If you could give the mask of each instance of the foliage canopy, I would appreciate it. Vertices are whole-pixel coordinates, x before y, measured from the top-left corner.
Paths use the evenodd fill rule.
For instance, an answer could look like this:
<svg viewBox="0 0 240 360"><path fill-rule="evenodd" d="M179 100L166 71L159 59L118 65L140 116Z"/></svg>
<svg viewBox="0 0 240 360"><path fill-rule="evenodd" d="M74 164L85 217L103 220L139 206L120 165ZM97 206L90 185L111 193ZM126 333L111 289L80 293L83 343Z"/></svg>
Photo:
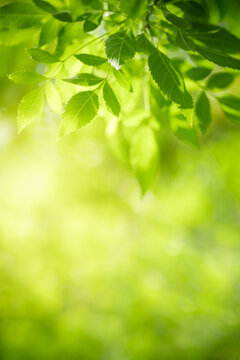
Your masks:
<svg viewBox="0 0 240 360"><path fill-rule="evenodd" d="M235 33L229 31L228 12L233 10L237 13L240 9L236 0L211 0L141 0L135 1L115 0L40 0L7 2L0 9L0 44L10 46L21 44L26 48L26 53L36 65L34 70L27 68L8 75L14 83L32 86L30 92L26 93L19 105L18 114L18 128L19 132L41 116L47 106L57 114L63 113L59 133L62 136L77 130L92 121L105 106L116 125L112 135L116 138L120 158L131 165L139 181L143 193L147 190L156 174L160 152L160 134L163 130L172 132L180 139L198 148L200 133L206 133L212 122L212 98L216 100L226 116L235 123L240 123L240 97L233 93L240 68L240 40ZM126 122L126 116L130 111L136 117L130 126Z"/></svg>

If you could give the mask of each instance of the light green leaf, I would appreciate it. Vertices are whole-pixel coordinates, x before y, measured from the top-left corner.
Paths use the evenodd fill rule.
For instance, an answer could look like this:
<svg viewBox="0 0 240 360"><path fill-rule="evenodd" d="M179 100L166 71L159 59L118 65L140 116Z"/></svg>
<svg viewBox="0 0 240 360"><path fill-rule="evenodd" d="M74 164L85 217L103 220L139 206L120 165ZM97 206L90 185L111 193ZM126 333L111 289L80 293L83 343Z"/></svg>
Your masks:
<svg viewBox="0 0 240 360"><path fill-rule="evenodd" d="M46 78L38 73L26 71L19 71L8 75L9 79L18 84L29 85L35 85L45 80L46 80Z"/></svg>
<svg viewBox="0 0 240 360"><path fill-rule="evenodd" d="M211 122L211 113L210 104L208 98L205 93L206 92L202 92L198 98L196 102L195 108L196 118L197 116L199 126L203 134L204 133L205 133Z"/></svg>
<svg viewBox="0 0 240 360"><path fill-rule="evenodd" d="M107 61L107 59L97 56L89 54L78 54L74 56L83 63L87 65L94 66L96 66L101 65Z"/></svg>
<svg viewBox="0 0 240 360"><path fill-rule="evenodd" d="M42 27L42 28L39 39L39 45L40 47L51 42L52 41L58 36L59 28L59 22L52 18L51 17Z"/></svg>
<svg viewBox="0 0 240 360"><path fill-rule="evenodd" d="M115 77L120 86L125 89L131 92L133 91L131 83L129 78L128 75L121 70L117 70L113 68L113 74Z"/></svg>
<svg viewBox="0 0 240 360"><path fill-rule="evenodd" d="M42 88L38 88L26 94L22 99L19 105L18 110L18 133L20 133L26 126L31 124L32 122L40 117L42 113L44 105L44 101L43 92Z"/></svg>
<svg viewBox="0 0 240 360"><path fill-rule="evenodd" d="M227 116L232 120L240 124L240 98L232 95L223 95L225 96L217 97L217 99L218 101L221 107L221 108L226 115Z"/></svg>
<svg viewBox="0 0 240 360"><path fill-rule="evenodd" d="M21 43L29 41L29 38L34 37L39 31L40 30L36 27L31 27L33 28L19 29L17 31L14 29L0 29L0 45L9 46L13 46L21 44Z"/></svg>
<svg viewBox="0 0 240 360"><path fill-rule="evenodd" d="M23 3L19 3L11 3L4 6L0 8L0 25L4 27L22 29L31 27L38 26L43 18L43 17L47 15L38 8L32 4Z"/></svg>
<svg viewBox="0 0 240 360"><path fill-rule="evenodd" d="M61 97L58 91L55 86L54 86L50 80L48 80L45 86L45 95L49 106L55 113L60 114L62 113L62 104Z"/></svg>
<svg viewBox="0 0 240 360"><path fill-rule="evenodd" d="M212 69L205 67L195 67L197 68L192 68L188 70L185 74L187 77L194 81L197 81L202 80L208 76L211 73Z"/></svg>
<svg viewBox="0 0 240 360"><path fill-rule="evenodd" d="M145 10L146 7L145 0L130 0L132 1L126 0L120 0L120 7L122 11L126 13L129 17L135 18L138 17L141 12Z"/></svg>
<svg viewBox="0 0 240 360"><path fill-rule="evenodd" d="M109 84L107 81L104 85L103 90L103 96L107 107L115 116L119 116L120 111L121 111L120 105L116 96Z"/></svg>
<svg viewBox="0 0 240 360"><path fill-rule="evenodd" d="M94 91L84 91L86 92L81 92L73 96L69 101L65 108L65 112L63 114L61 130L60 135L63 136L80 128L84 126L90 122L97 114L99 108L99 104L98 97Z"/></svg>
<svg viewBox="0 0 240 360"><path fill-rule="evenodd" d="M28 49L28 53L34 61L47 64L51 64L54 63L59 62L58 58L52 54L47 51L39 49L40 48L30 48L32 49Z"/></svg>
<svg viewBox="0 0 240 360"><path fill-rule="evenodd" d="M127 32L117 32L109 37L106 41L105 46L106 54L112 66L118 70L120 69L121 65L122 65L128 60L132 58L135 54L134 41L128 36Z"/></svg>
<svg viewBox="0 0 240 360"><path fill-rule="evenodd" d="M130 162L133 169L136 175L142 190L142 195L146 192L152 183L157 171L159 159L159 150L156 138L153 130L148 126L141 126L137 131L132 140L130 147Z"/></svg>
<svg viewBox="0 0 240 360"><path fill-rule="evenodd" d="M163 92L165 94L173 101L180 105L183 108L193 108L193 103L191 95L187 92L183 78L181 74L176 70L171 61L167 56L160 51L156 50L156 51L151 53L148 60L149 68L151 72L153 78Z"/></svg>
<svg viewBox="0 0 240 360"><path fill-rule="evenodd" d="M198 149L199 148L199 144L198 135L195 127L191 126L190 125L187 119L184 115L185 114L179 113L178 114L174 113L176 114L171 114L170 120L170 124L173 132L179 139L185 142Z"/></svg>
<svg viewBox="0 0 240 360"><path fill-rule="evenodd" d="M101 83L104 79L99 77L92 74L86 73L81 73L74 77L67 79L65 79L63 80L77 85L86 86L93 86L98 84Z"/></svg>
<svg viewBox="0 0 240 360"><path fill-rule="evenodd" d="M198 53L208 60L220 66L235 69L240 69L240 60L233 57L225 54L222 52L209 48L205 48L198 46L197 45L196 49Z"/></svg>
<svg viewBox="0 0 240 360"><path fill-rule="evenodd" d="M179 2L175 2L174 5L175 6L179 8L183 11L186 18L193 19L198 21L202 19L204 19L205 20L207 13L205 9L202 5L195 1L177 1Z"/></svg>
<svg viewBox="0 0 240 360"><path fill-rule="evenodd" d="M208 81L206 85L208 89L223 89L231 85L234 80L235 77L234 74L223 72L219 73L217 73L212 75L208 80Z"/></svg>

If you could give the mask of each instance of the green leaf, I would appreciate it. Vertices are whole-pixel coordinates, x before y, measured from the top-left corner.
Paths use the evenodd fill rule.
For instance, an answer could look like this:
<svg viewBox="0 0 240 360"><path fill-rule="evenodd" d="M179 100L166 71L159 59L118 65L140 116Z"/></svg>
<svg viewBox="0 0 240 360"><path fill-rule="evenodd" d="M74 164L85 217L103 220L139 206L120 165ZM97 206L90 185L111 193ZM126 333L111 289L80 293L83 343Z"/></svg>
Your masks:
<svg viewBox="0 0 240 360"><path fill-rule="evenodd" d="M112 35L107 39L105 44L106 54L112 66L118 70L120 69L121 65L122 65L128 60L132 58L135 54L134 41L128 36L127 32L118 32Z"/></svg>
<svg viewBox="0 0 240 360"><path fill-rule="evenodd" d="M172 24L178 28L183 29L181 30L186 30L190 28L191 26L191 24L186 20L179 17L175 15L169 11L168 10L164 5L161 5L161 9L165 18Z"/></svg>
<svg viewBox="0 0 240 360"><path fill-rule="evenodd" d="M235 69L240 69L240 60L233 57L225 54L221 52L208 48L210 49L208 49L198 46L197 45L196 49L198 53L208 60L220 66Z"/></svg>
<svg viewBox="0 0 240 360"><path fill-rule="evenodd" d="M33 28L19 29L17 31L14 29L0 29L0 45L9 46L13 46L21 44L21 43L29 41L29 37L30 38L36 35L38 31L39 31L37 27Z"/></svg>
<svg viewBox="0 0 240 360"><path fill-rule="evenodd" d="M65 79L63 80L77 85L86 86L93 86L98 84L104 80L104 79L99 77L92 74L85 73L81 73L74 77L67 79Z"/></svg>
<svg viewBox="0 0 240 360"><path fill-rule="evenodd" d="M187 35L183 32L180 30L179 30L176 37L175 42L175 44L183 49L188 51L191 50L195 51L195 45L191 39L187 37Z"/></svg>
<svg viewBox="0 0 240 360"><path fill-rule="evenodd" d="M104 100L108 109L116 116L118 117L121 110L120 105L116 96L109 84L107 81L104 85L103 90L103 94Z"/></svg>
<svg viewBox="0 0 240 360"><path fill-rule="evenodd" d="M89 54L78 54L74 56L83 63L87 65L93 66L97 66L101 65L107 61L107 59L97 56Z"/></svg>
<svg viewBox="0 0 240 360"><path fill-rule="evenodd" d="M53 13L57 11L55 7L47 2L42 0L33 0L34 4L42 10L49 13Z"/></svg>
<svg viewBox="0 0 240 360"><path fill-rule="evenodd" d="M47 51L39 49L40 48L31 48L33 49L28 49L28 53L34 61L47 64L51 64L54 63L59 62L58 58L52 54Z"/></svg>
<svg viewBox="0 0 240 360"><path fill-rule="evenodd" d="M64 22L71 23L73 21L71 16L69 12L67 11L63 11L65 12L59 12L52 15L54 18L62 22Z"/></svg>
<svg viewBox="0 0 240 360"><path fill-rule="evenodd" d="M150 186L157 172L159 160L159 150L156 138L153 130L148 126L141 126L137 131L134 136L131 142L130 149L130 162L133 169L136 175L142 190L142 195L146 192Z"/></svg>
<svg viewBox="0 0 240 360"><path fill-rule="evenodd" d="M153 44L149 41L145 35L146 34L141 34L136 37L136 51L144 53L149 54L153 51L155 51L155 48Z"/></svg>
<svg viewBox="0 0 240 360"><path fill-rule="evenodd" d="M160 51L156 50L156 51L151 53L148 60L149 68L151 72L153 78L165 95L167 95L170 99L178 104L183 108L193 108L193 103L191 95L187 92L183 78L181 74L176 70L171 61L167 56Z"/></svg>
<svg viewBox="0 0 240 360"><path fill-rule="evenodd" d="M25 3L10 3L0 8L0 25L4 27L22 29L31 27L38 26L43 18L43 17L47 15L34 5Z"/></svg>
<svg viewBox="0 0 240 360"><path fill-rule="evenodd" d="M198 135L195 127L190 126L189 122L188 122L186 117L181 113L177 113L179 114L175 114L171 115L170 120L171 127L175 135L181 140L189 144L198 149L199 148L199 144Z"/></svg>
<svg viewBox="0 0 240 360"><path fill-rule="evenodd" d="M224 53L231 53L229 54L239 53L240 45L240 39L223 28L217 26L201 24L194 24L188 34L195 40L196 40L207 47L211 49L217 50Z"/></svg>
<svg viewBox="0 0 240 360"><path fill-rule="evenodd" d="M85 20L83 27L84 32L90 32L96 29L101 23L102 19L102 15L96 14L94 14L90 16Z"/></svg>
<svg viewBox="0 0 240 360"><path fill-rule="evenodd" d="M47 79L43 76L35 72L23 71L19 71L8 75L9 79L18 84L29 85L36 85L41 82Z"/></svg>
<svg viewBox="0 0 240 360"><path fill-rule="evenodd" d="M225 95L221 97L217 97L217 99L224 113L232 120L240 124L240 98L232 95Z"/></svg>
<svg viewBox="0 0 240 360"><path fill-rule="evenodd" d="M198 81L202 80L208 76L211 73L212 69L205 67L195 67L197 68L192 68L188 70L185 74L187 77L194 81Z"/></svg>
<svg viewBox="0 0 240 360"><path fill-rule="evenodd" d="M18 110L18 133L19 133L28 125L29 125L35 120L41 116L43 110L44 104L43 92L42 88L38 88L26 94L22 99L19 105Z"/></svg>
<svg viewBox="0 0 240 360"><path fill-rule="evenodd" d="M181 1L174 3L174 7L175 6L181 9L184 13L184 15L186 18L198 20L204 19L205 20L207 14L204 7L199 3L195 1Z"/></svg>
<svg viewBox="0 0 240 360"><path fill-rule="evenodd" d="M204 133L205 133L211 122L211 115L210 104L205 92L202 92L198 98L195 107L195 111L199 126L203 134Z"/></svg>
<svg viewBox="0 0 240 360"><path fill-rule="evenodd" d="M60 95L58 91L55 86L54 86L50 80L48 80L45 86L45 93L46 99L50 108L56 113L59 114L61 114L62 110L62 103Z"/></svg>
<svg viewBox="0 0 240 360"><path fill-rule="evenodd" d="M40 47L51 42L52 41L58 36L59 28L59 22L52 18L51 17L42 27L42 28L39 39L39 45Z"/></svg>
<svg viewBox="0 0 240 360"><path fill-rule="evenodd" d="M129 92L133 92L133 89L129 78L126 73L125 73L121 70L116 70L114 67L113 69L113 74L120 86L125 89L129 91Z"/></svg>
<svg viewBox="0 0 240 360"><path fill-rule="evenodd" d="M84 126L94 119L97 114L99 108L99 104L98 97L94 91L84 91L86 92L81 92L73 96L69 101L65 108L65 112L63 113L63 117L62 122L61 131L60 135L62 136L74 131Z"/></svg>
<svg viewBox="0 0 240 360"><path fill-rule="evenodd" d="M231 85L234 80L235 77L234 74L223 72L221 73L217 73L212 75L208 80L207 85L206 83L207 88L212 89L223 89Z"/></svg>
<svg viewBox="0 0 240 360"><path fill-rule="evenodd" d="M146 5L144 0L130 0L132 1L126 0L120 0L120 7L122 11L126 13L129 17L134 18L138 17L141 12L145 10Z"/></svg>

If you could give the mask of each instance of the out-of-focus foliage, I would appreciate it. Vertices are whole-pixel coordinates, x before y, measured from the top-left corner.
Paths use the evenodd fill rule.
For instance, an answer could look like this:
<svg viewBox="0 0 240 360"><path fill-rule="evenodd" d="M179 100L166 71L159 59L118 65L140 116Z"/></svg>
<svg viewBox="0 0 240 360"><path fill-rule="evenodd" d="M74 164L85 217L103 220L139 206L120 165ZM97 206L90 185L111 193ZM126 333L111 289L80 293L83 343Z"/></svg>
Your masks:
<svg viewBox="0 0 240 360"><path fill-rule="evenodd" d="M145 194L159 169L158 162L161 146L159 139L165 129L170 130L180 139L198 148L201 135L207 132L212 123L212 114L216 100L228 119L239 124L239 108L240 98L237 91L240 66L240 40L237 26L240 13L239 1L205 0L90 0L29 0L9 1L5 0L0 8L0 44L7 46L19 45L26 49L24 56L31 58L33 63L28 63L16 72L12 68L8 77L15 83L32 85L30 91L25 93L18 107L18 131L20 132L43 116L46 106L62 117L59 121L59 136L64 136L87 125L98 115L107 117L115 129L116 138L112 141L118 149L121 159L131 165ZM143 158L141 149L146 145L135 147L137 135L145 130L153 135L145 141L150 152ZM142 114L130 131L123 131L126 117L134 112ZM145 170L138 171L132 158L133 152L138 160L138 167ZM150 151L158 146L157 151Z"/></svg>
<svg viewBox="0 0 240 360"><path fill-rule="evenodd" d="M195 54L160 48L185 73L185 84L197 105L193 128L189 127L192 112L185 108L181 113L148 77L145 70L148 58L138 54L119 69L111 69L103 92L110 100L106 106L104 96L99 96L99 112L95 120L79 131L58 139L61 107L78 93L84 94L93 90L68 81L90 82L105 76L105 71L91 71L93 63L108 68L102 40L85 47L79 59L70 55L59 75L59 65L50 54L62 57L67 43L67 56L75 51L85 39L77 24L65 21L60 24L58 19L69 19L69 13L61 12L44 20L43 28L1 29L0 44L0 349L0 360L100 360L238 360L240 355L240 184L239 80L231 81L236 72L216 68L213 73L211 63L201 59ZM236 36L240 36L238 2L216 0L207 2L211 9L209 22L228 28ZM40 86L44 80L44 106L40 117L17 135L17 111L24 122L30 118L36 102L42 103ZM51 0L51 4L64 10L69 7L76 18L89 8L89 2ZM119 6L136 20L144 10L141 6L132 7L130 2L121 1ZM40 96L29 101L31 107L26 107L28 117L20 115L32 91L37 90ZM137 176L144 191L153 180L151 190L142 198L136 179L131 175L131 169ZM101 20L97 17L85 19L87 29L94 27ZM48 65L35 63L27 54L46 60ZM29 51L37 41L43 52ZM101 1L92 0L91 6L101 8ZM46 8L46 3L36 0L35 4ZM195 95L195 82L202 84ZM28 16L19 26L33 20ZM189 8L190 2L185 2L181 9ZM109 6L114 9L116 1L109 1ZM170 18L185 28L184 22ZM197 124L205 135L200 138ZM191 21L191 16L188 12L184 19ZM61 42L55 42L60 30ZM96 35L89 34L89 41L94 40ZM217 95L218 101L212 100L212 94ZM231 91L224 91L226 83ZM151 48L148 42L144 42L147 49ZM124 20L119 13L119 23Z"/></svg>
<svg viewBox="0 0 240 360"><path fill-rule="evenodd" d="M238 126L228 121L216 105L213 112L214 120L200 152L180 142L167 129L160 135L161 153L159 160L160 171L150 192L142 199L135 179L131 176L126 159L129 149L120 134L131 135L140 121L144 121L145 114L133 112L124 118L124 123L109 121L105 112L87 127L78 132L55 141L59 121L47 107L44 116L20 135L16 135L16 107L23 94L32 89L31 85L16 86L3 75L27 67L31 72L35 67L24 55L24 50L18 46L13 48L1 47L1 60L0 183L0 359L5 360L79 359L134 360L221 360L238 359L240 352L240 261L239 235L240 231L240 170L239 165L240 135ZM123 162L115 161L110 150Z"/></svg>

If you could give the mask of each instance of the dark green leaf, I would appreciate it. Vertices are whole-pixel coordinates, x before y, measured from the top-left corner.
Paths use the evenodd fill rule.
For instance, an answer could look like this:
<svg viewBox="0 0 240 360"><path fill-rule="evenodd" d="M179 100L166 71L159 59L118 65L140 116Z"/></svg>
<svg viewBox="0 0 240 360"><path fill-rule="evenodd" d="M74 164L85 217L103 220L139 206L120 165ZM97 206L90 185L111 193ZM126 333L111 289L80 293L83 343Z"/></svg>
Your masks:
<svg viewBox="0 0 240 360"><path fill-rule="evenodd" d="M122 65L129 59L131 59L135 54L134 41L128 36L127 32L118 32L112 35L107 39L105 44L106 54L112 66L119 70L121 66Z"/></svg>
<svg viewBox="0 0 240 360"><path fill-rule="evenodd" d="M69 12L67 11L63 11L65 12L60 12L53 14L53 17L58 20L62 22L72 23L71 22L73 21L71 16Z"/></svg>
<svg viewBox="0 0 240 360"><path fill-rule="evenodd" d="M198 46L197 45L196 49L198 53L208 60L220 66L235 69L240 69L240 60L233 57L225 54L221 52L214 50L210 48L209 49Z"/></svg>
<svg viewBox="0 0 240 360"><path fill-rule="evenodd" d="M188 70L185 74L186 76L192 80L197 81L202 80L208 76L211 73L212 69L205 67L195 67L197 68L192 68Z"/></svg>
<svg viewBox="0 0 240 360"><path fill-rule="evenodd" d="M232 120L239 123L240 125L240 98L232 95L225 95L221 97L218 97L217 99L224 113Z"/></svg>
<svg viewBox="0 0 240 360"><path fill-rule="evenodd" d="M211 120L211 115L210 104L205 92L202 92L198 98L196 104L195 108L195 112L197 117L199 126L202 132L205 133L210 124Z"/></svg>
<svg viewBox="0 0 240 360"><path fill-rule="evenodd" d="M162 11L165 18L171 23L178 28L183 29L181 30L186 30L190 28L191 26L191 25L188 21L177 16L170 12L166 7L162 5L161 8Z"/></svg>
<svg viewBox="0 0 240 360"><path fill-rule="evenodd" d="M197 19L198 21L202 19L204 19L205 21L206 15L207 15L204 7L199 3L195 1L178 1L180 2L175 2L174 5L183 11L186 18L193 19Z"/></svg>
<svg viewBox="0 0 240 360"><path fill-rule="evenodd" d="M89 54L78 54L74 56L83 63L87 65L96 66L101 65L107 61L107 59L97 56Z"/></svg>
<svg viewBox="0 0 240 360"><path fill-rule="evenodd" d="M61 130L60 135L62 136L66 135L71 132L75 131L89 123L97 114L99 108L99 104L98 97L94 91L84 91L86 92L81 92L73 96L69 101L65 108L65 112L63 114Z"/></svg>
<svg viewBox="0 0 240 360"><path fill-rule="evenodd" d="M40 8L42 10L49 13L53 13L57 11L55 7L47 2L42 0L33 0L36 6Z"/></svg>
<svg viewBox="0 0 240 360"><path fill-rule="evenodd" d="M235 77L234 74L222 72L223 73L217 73L212 75L208 80L207 85L206 83L207 88L212 89L223 89L231 85L234 80Z"/></svg>
<svg viewBox="0 0 240 360"><path fill-rule="evenodd" d="M103 90L103 96L107 107L115 116L119 116L120 110L121 110L120 105L116 96L109 84L107 81L104 85Z"/></svg>
<svg viewBox="0 0 240 360"><path fill-rule="evenodd" d="M232 54L240 52L240 39L223 28L217 26L200 24L193 24L193 28L189 31L189 35L195 40L196 40L207 47L211 49L219 50L221 52L228 53Z"/></svg>
<svg viewBox="0 0 240 360"><path fill-rule="evenodd" d="M175 42L175 44L183 49L188 51L191 50L195 51L195 45L192 40L188 37L187 36L185 33L180 30L179 30L176 37Z"/></svg>
<svg viewBox="0 0 240 360"><path fill-rule="evenodd" d="M63 80L77 85L86 86L93 86L98 84L104 80L104 79L99 77L92 74L86 73L82 73L72 78L66 79Z"/></svg>
<svg viewBox="0 0 240 360"><path fill-rule="evenodd" d="M193 103L191 95L187 92L183 78L181 74L176 70L171 61L167 56L160 51L156 50L150 54L148 64L153 78L163 92L165 94L173 101L180 105L183 108L193 108Z"/></svg>
<svg viewBox="0 0 240 360"><path fill-rule="evenodd" d="M149 41L145 35L146 34L141 34L136 37L136 51L138 52L142 52L148 54L155 50L155 48L153 44Z"/></svg>

